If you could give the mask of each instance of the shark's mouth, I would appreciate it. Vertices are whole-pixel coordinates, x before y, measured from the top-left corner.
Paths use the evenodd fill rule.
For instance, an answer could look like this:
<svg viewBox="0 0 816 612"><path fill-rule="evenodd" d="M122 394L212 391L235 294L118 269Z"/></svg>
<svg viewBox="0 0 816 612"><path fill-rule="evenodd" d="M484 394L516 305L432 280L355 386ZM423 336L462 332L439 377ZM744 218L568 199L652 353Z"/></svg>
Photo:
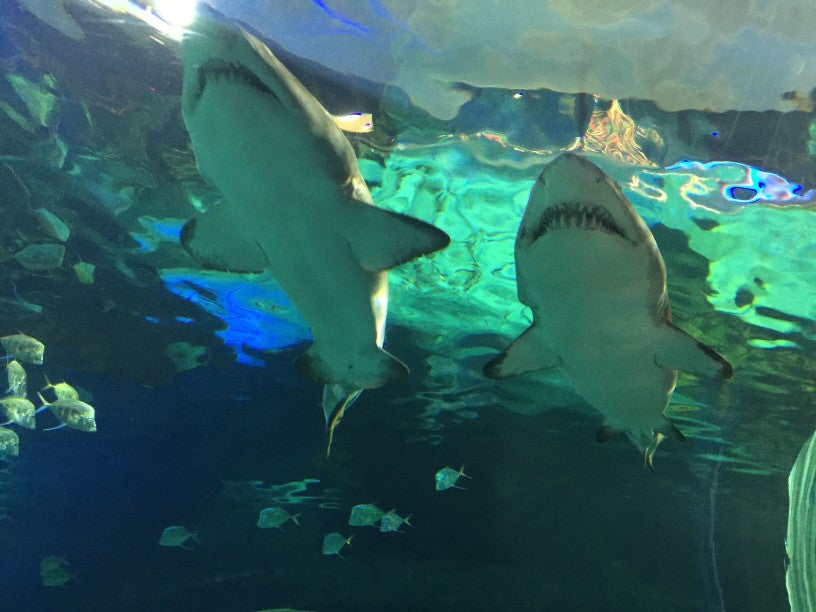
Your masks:
<svg viewBox="0 0 816 612"><path fill-rule="evenodd" d="M194 94L194 98L197 103L201 98L208 84L221 79L227 80L245 85L261 93L268 94L280 102L278 96L254 73L242 64L220 60L209 60L198 68L197 74L198 78L198 86Z"/></svg>
<svg viewBox="0 0 816 612"><path fill-rule="evenodd" d="M547 208L534 228L533 234L530 238L530 244L551 230L556 229L578 229L588 231L601 231L627 239L622 230L615 222L610 213L602 207L595 205L589 205L573 202L565 202Z"/></svg>

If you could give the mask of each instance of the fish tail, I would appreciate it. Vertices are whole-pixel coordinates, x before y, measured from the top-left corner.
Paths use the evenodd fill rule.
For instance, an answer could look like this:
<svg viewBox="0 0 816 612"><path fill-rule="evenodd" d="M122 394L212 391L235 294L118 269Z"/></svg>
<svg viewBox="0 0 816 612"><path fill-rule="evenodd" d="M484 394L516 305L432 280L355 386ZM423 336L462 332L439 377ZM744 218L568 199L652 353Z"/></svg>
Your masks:
<svg viewBox="0 0 816 612"><path fill-rule="evenodd" d="M291 519L295 524L300 525L298 518L301 514L302 513L298 513L296 514L291 516Z"/></svg>
<svg viewBox="0 0 816 612"><path fill-rule="evenodd" d="M203 545L200 539L200 531L196 531L191 533L191 539L196 543L199 548L203 548Z"/></svg>

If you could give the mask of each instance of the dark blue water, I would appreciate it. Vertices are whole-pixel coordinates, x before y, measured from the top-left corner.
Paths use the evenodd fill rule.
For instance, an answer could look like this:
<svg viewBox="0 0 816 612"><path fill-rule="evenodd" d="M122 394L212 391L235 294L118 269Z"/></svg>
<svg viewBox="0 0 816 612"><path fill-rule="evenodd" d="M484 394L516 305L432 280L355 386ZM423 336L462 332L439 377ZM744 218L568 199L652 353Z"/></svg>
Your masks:
<svg viewBox="0 0 816 612"><path fill-rule="evenodd" d="M784 489L782 479L763 478L747 500L733 493L745 487L750 477L720 471L711 530L710 484L690 472L681 447L660 455L655 475L640 466L638 456L622 441L603 446L592 442L596 423L563 410L526 418L491 408L474 421L452 428L438 447L403 441L417 431L417 410L408 404L385 406L383 391L365 394L340 426L331 460L324 460L321 416L315 387L280 385L268 370L236 366L228 368L203 368L180 375L167 387L150 389L113 378L73 373L72 381L93 391L99 429L95 435L65 429L26 437L25 453L13 466L11 523L2 525L1 607L5 610L249 610L284 606L324 610L433 609L507 610L512 609L719 609L720 588L729 609L756 610L781 609L785 598L782 556L757 558L757 551L781 550L785 523L766 519ZM335 494L340 511L303 505L300 528L289 523L286 532L256 529L258 501L225 499L223 481L263 480L268 486L307 478L321 479L309 492ZM370 502L414 516L404 534L387 534L346 525L351 505ZM66 557L78 578L61 589L39 586L38 561L48 553ZM162 528L178 523L200 531L201 550L168 549L157 545ZM464 464L472 480L461 480L467 490L434 491L433 474L441 466ZM323 534L337 530L355 536L343 559L319 554ZM395 398L412 390L406 383L393 388ZM241 402L228 398L239 389Z"/></svg>

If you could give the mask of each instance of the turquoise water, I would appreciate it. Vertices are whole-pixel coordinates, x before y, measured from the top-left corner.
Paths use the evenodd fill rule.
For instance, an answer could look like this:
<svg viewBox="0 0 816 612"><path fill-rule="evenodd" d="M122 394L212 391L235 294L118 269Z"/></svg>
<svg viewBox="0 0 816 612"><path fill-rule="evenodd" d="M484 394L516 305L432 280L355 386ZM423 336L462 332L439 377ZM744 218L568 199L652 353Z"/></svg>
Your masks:
<svg viewBox="0 0 816 612"><path fill-rule="evenodd" d="M0 480L0 610L257 610L286 607L311 610L786 609L787 477L803 443L813 434L814 258L812 112L666 112L647 100L592 98L583 132L578 126L583 98L555 91L472 87L454 119L435 118L409 101L405 92L331 72L280 50L281 57L330 112L372 111L374 131L348 134L376 206L429 222L451 235L450 247L392 270L386 347L411 367L411 377L362 394L337 427L328 460L320 386L302 378L292 366L312 332L271 275L204 271L178 243L183 223L221 197L200 175L180 111L182 67L174 43L130 16L68 4L85 37L74 41L10 2L2 6L0 105L0 166L3 336L22 332L45 343L44 364L27 365L29 398L48 380L70 382L96 410L97 431L43 430L59 423L49 412L39 414L35 431L17 428L20 455L3 457ZM682 373L667 413L688 440L661 444L650 473L637 449L622 435L601 446L594 439L603 419L555 372L495 383L482 375L482 366L530 324L530 311L517 299L512 248L530 190L543 166L580 137L584 154L615 180L652 231L665 261L673 319L680 327L727 357L737 373L722 386ZM62 243L32 212L43 206L70 228L62 261L46 270L27 269L14 256L29 244ZM347 525L351 507L369 502L411 518L398 534ZM279 506L300 517L282 529L257 529L258 512ZM181 524L198 535L181 549L158 546L163 528ZM464 465L463 489L434 491L435 472ZM332 531L353 537L340 558L321 555L323 537ZM61 585L45 586L39 563L51 554L58 558ZM326 15L331 3L313 3L313 9Z"/></svg>

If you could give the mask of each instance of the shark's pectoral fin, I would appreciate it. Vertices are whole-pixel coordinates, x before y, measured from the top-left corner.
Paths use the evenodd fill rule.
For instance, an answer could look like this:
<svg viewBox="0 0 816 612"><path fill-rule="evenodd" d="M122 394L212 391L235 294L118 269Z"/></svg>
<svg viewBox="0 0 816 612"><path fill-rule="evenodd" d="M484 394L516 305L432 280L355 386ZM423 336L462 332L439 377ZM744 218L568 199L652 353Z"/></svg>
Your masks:
<svg viewBox="0 0 816 612"><path fill-rule="evenodd" d="M722 380L731 378L733 374L733 368L727 360L711 348L695 339L671 323L664 323L660 329L660 336L659 347L655 354L655 362L661 367L678 370Z"/></svg>
<svg viewBox="0 0 816 612"><path fill-rule="evenodd" d="M256 241L246 237L246 233L236 223L227 206L218 206L189 221L183 226L180 236L181 245L205 267L217 270L242 273L261 272L267 264L266 254Z"/></svg>
<svg viewBox="0 0 816 612"><path fill-rule="evenodd" d="M547 348L541 337L541 333L535 323L526 330L500 354L485 365L483 371L485 376L492 379L502 379L516 376L530 372L558 367L561 365L561 359Z"/></svg>
<svg viewBox="0 0 816 612"><path fill-rule="evenodd" d="M446 233L433 226L418 219L365 204L359 204L355 202L349 206L349 210L344 231L353 254L358 263L369 272L379 272L395 267L419 256L431 253L444 248L449 244L450 238Z"/></svg>
<svg viewBox="0 0 816 612"><path fill-rule="evenodd" d="M348 367L339 371L331 367L321 356L314 344L308 350L297 358L295 362L296 369L304 376L320 384L329 385L341 383L345 386L358 389L371 389L381 387L392 381L403 377L409 374L409 369L404 363L386 351L375 346L367 354L349 362Z"/></svg>

